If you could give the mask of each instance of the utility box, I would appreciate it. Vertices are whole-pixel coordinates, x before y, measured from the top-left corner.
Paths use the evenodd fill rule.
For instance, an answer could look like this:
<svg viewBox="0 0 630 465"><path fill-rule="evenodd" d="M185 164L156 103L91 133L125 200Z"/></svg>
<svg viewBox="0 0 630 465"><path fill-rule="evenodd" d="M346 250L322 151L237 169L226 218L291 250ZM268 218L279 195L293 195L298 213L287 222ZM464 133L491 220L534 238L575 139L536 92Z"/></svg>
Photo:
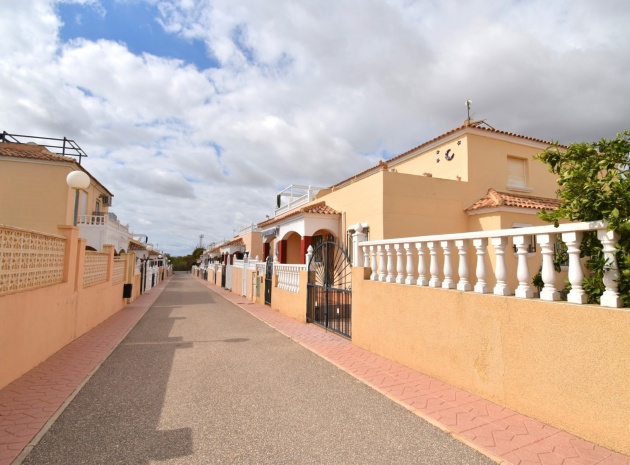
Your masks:
<svg viewBox="0 0 630 465"><path fill-rule="evenodd" d="M131 298L132 296L132 289L133 285L132 283L128 283L123 285L123 298Z"/></svg>

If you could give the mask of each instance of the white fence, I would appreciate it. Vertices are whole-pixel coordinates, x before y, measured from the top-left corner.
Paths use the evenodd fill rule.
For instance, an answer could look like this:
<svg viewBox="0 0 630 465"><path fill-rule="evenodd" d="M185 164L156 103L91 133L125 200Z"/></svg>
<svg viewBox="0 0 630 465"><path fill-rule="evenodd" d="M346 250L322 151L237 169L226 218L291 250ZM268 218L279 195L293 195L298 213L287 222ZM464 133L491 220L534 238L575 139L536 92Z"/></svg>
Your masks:
<svg viewBox="0 0 630 465"><path fill-rule="evenodd" d="M558 227L548 226L429 236L359 242L359 248L363 255L363 266L371 269L370 280L393 283L434 287L500 295L514 295L520 298L534 298L528 261L533 255L529 239L534 236L542 257L542 267L541 274L544 285L540 293L540 299L548 301L560 300L560 294L556 288L556 273L553 260L556 238L559 234L567 247L568 257L568 279L572 287L566 299L571 303L586 304L587 298L582 286L583 274L579 248L584 231L597 231L608 265L604 273L605 292L601 298L601 306L620 307L624 305L618 294L616 281L619 277L615 255L618 236L614 231L607 231L605 223L601 222L563 224ZM486 256L489 244L494 249L494 261L491 265L496 283L491 290L486 281L487 275ZM475 285L469 280L468 251L471 244L476 255ZM505 255L508 250L510 237L517 257L516 269L507 269ZM518 286L513 292L506 283L510 272L517 278ZM454 272L451 257L454 253L457 261L457 277ZM430 267L425 266L427 253Z"/></svg>
<svg viewBox="0 0 630 465"><path fill-rule="evenodd" d="M295 293L299 293L300 285L300 272L306 270L306 265L284 264L274 263L274 274L278 274L278 288Z"/></svg>

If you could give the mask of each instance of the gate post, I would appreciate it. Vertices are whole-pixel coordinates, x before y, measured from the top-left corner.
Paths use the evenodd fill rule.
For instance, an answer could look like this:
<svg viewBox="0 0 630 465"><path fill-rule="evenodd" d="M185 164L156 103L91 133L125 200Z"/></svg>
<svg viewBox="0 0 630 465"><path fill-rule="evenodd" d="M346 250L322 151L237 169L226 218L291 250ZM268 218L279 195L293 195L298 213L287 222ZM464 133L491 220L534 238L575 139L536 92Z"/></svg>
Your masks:
<svg viewBox="0 0 630 465"><path fill-rule="evenodd" d="M363 231L362 223L358 223L356 229L355 227L355 232L352 236L352 267L360 267L364 262L364 256L362 248L358 246L359 243L367 240L367 235Z"/></svg>

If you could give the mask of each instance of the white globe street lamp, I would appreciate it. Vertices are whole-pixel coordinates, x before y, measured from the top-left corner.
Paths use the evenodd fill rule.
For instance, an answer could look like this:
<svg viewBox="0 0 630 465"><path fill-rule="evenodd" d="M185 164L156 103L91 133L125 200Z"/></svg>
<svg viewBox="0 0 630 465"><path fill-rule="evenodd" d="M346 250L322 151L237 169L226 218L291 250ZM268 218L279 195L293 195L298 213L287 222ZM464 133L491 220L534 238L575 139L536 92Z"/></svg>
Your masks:
<svg viewBox="0 0 630 465"><path fill-rule="evenodd" d="M75 190L75 201L74 205L73 226L77 226L78 207L79 197L79 190L87 189L90 184L90 178L85 172L81 171L73 171L67 175L66 181L69 187Z"/></svg>

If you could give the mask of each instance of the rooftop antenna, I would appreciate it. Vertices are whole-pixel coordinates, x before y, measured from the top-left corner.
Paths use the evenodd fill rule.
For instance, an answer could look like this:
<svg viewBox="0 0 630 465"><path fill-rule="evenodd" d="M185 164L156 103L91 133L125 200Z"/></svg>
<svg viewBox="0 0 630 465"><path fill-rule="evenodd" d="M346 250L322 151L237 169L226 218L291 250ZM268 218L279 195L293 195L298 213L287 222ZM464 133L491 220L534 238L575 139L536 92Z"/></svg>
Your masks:
<svg viewBox="0 0 630 465"><path fill-rule="evenodd" d="M469 126L471 121L470 111L472 102L472 100L468 99L467 101L466 99L467 115L466 126Z"/></svg>
<svg viewBox="0 0 630 465"><path fill-rule="evenodd" d="M471 120L471 116L470 112L471 108L472 100L468 99L467 101L466 99L467 114L467 118L464 123L464 126L468 127L469 126L473 126L477 127L486 126L490 129L495 130L491 125L487 123L485 119L478 120L474 121Z"/></svg>

